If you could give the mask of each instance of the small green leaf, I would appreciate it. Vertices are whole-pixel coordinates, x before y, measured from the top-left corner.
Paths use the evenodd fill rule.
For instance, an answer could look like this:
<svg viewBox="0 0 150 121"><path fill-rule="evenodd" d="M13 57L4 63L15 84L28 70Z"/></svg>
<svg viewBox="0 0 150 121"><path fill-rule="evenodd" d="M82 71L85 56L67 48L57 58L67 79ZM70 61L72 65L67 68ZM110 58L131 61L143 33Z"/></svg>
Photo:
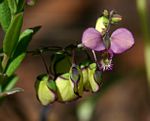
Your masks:
<svg viewBox="0 0 150 121"><path fill-rule="evenodd" d="M47 85L48 81L48 75L41 75L37 77L37 80L35 84L36 93L37 97L42 105L47 105L55 101L56 97L55 93L49 89Z"/></svg>
<svg viewBox="0 0 150 121"><path fill-rule="evenodd" d="M21 33L20 38L19 36L19 41L14 53L13 58L14 58L21 54L22 53L26 53L27 48L33 36L33 35L42 27L38 26L33 28L27 29Z"/></svg>
<svg viewBox="0 0 150 121"><path fill-rule="evenodd" d="M15 49L17 45L19 38L20 33L23 21L23 15L24 14L20 13L16 15L15 15L6 33L3 43L4 54L5 52L7 56L10 57L11 57L11 55Z"/></svg>
<svg viewBox="0 0 150 121"><path fill-rule="evenodd" d="M11 14L10 10L8 6L8 4L6 0L2 0L0 3L0 23L4 31L6 32L10 24L11 20Z"/></svg>
<svg viewBox="0 0 150 121"><path fill-rule="evenodd" d="M10 76L12 77L6 78L8 79L4 82L3 87L3 91L8 91L12 89L12 87L13 89L19 79L19 77L15 75Z"/></svg>
<svg viewBox="0 0 150 121"><path fill-rule="evenodd" d="M16 58L11 61L10 62L6 70L6 74L8 77L12 75L20 65L24 58L25 58L26 54L27 53L23 53L21 54L16 57Z"/></svg>
<svg viewBox="0 0 150 121"><path fill-rule="evenodd" d="M19 92L23 92L24 90L21 88L15 88L7 91L3 91L5 92L0 93L0 98L3 97L14 94Z"/></svg>
<svg viewBox="0 0 150 121"><path fill-rule="evenodd" d="M25 6L26 0L17 0L17 11L18 13L23 11Z"/></svg>
<svg viewBox="0 0 150 121"><path fill-rule="evenodd" d="M6 0L8 1L8 5L10 9L11 13L11 15L15 15L15 14L17 11L17 5L16 0Z"/></svg>

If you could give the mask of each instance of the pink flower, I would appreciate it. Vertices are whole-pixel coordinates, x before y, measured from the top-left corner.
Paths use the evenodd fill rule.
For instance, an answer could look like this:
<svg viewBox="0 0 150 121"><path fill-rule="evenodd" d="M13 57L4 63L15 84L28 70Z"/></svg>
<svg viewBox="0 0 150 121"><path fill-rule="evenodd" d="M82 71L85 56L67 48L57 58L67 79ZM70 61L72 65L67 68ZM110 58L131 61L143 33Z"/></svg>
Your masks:
<svg viewBox="0 0 150 121"><path fill-rule="evenodd" d="M135 43L134 40L133 36L131 32L125 28L120 28L114 31L110 37L109 40L104 40L103 37L100 32L93 28L89 28L85 30L82 37L82 44L86 47L92 50L102 52L104 57L100 62L101 67L103 71L106 70L110 70L112 67L112 60L113 54L119 54L124 52L131 48L134 44ZM104 41L110 41L110 45L109 48L106 48Z"/></svg>

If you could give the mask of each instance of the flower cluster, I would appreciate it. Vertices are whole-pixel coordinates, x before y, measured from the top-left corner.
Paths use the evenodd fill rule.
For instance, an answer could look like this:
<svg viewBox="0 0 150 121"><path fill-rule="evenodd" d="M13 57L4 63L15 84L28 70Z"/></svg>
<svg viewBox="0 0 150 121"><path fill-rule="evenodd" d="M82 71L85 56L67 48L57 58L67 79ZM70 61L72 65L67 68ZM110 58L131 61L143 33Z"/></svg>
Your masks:
<svg viewBox="0 0 150 121"><path fill-rule="evenodd" d="M112 70L112 65L113 67L112 60L115 54L119 54L124 52L130 48L134 45L134 40L133 36L131 32L125 28L120 28L116 30L110 35L110 29L111 25L118 23L122 19L121 16L112 11L109 13L108 11L104 11L104 15L102 17L98 18L95 28L90 28L86 29L83 33L82 40L82 44L67 47L61 51L58 52L58 48L56 49L57 51L52 58L51 68L51 72L55 75L50 75L48 68L47 69L47 74L43 74L37 77L37 80L35 84L37 96L39 100L43 105L47 105L54 102L54 101L63 102L68 102L77 99L82 96L84 91L97 92L99 89L101 82L101 78L102 72L108 70ZM87 59L83 62L78 62L78 64L75 60L75 50L79 50L82 51L81 47L87 48L91 50L93 54L94 59L94 63L92 60L92 62ZM100 55L100 59L97 59L96 51ZM43 48L46 50L49 48ZM55 48L51 48L52 51ZM81 45L83 46L78 46Z"/></svg>
<svg viewBox="0 0 150 121"><path fill-rule="evenodd" d="M92 50L95 51L99 52L102 56L101 55L101 60L99 60L100 69L103 71L112 69L112 59L114 55L114 54L118 54L122 53L131 48L134 44L134 39L132 34L128 29L124 28L119 28L112 33L110 37L109 33L110 25L114 23L118 22L121 20L121 16L120 16L112 11L109 15L107 14L101 17L97 20L96 27L94 28L89 28L84 31L82 38L82 42L83 46Z"/></svg>

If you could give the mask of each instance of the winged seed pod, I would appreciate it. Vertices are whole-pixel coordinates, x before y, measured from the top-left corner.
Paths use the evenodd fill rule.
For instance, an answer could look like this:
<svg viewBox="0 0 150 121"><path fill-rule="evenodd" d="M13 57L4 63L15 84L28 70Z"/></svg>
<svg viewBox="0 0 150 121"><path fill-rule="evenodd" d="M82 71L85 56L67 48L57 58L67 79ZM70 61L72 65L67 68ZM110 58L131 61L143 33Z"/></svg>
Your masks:
<svg viewBox="0 0 150 121"><path fill-rule="evenodd" d="M74 84L70 78L70 74L68 73L64 73L66 74L63 74L57 77L55 81L56 82L57 90L58 101L61 102L69 102L78 98L78 96L79 95L75 94L74 89Z"/></svg>
<svg viewBox="0 0 150 121"><path fill-rule="evenodd" d="M38 99L42 105L47 105L55 101L56 97L55 92L49 88L48 87L47 83L48 85L48 75L44 74L39 76L38 76L36 81L35 84L36 94Z"/></svg>
<svg viewBox="0 0 150 121"><path fill-rule="evenodd" d="M93 63L87 66L81 65L81 67L83 78L83 82L84 88L86 91L97 92L99 89L99 84L101 81L101 75L100 71L97 71L97 68L96 63Z"/></svg>
<svg viewBox="0 0 150 121"><path fill-rule="evenodd" d="M78 66L74 64L73 64L70 70L70 81L71 79L74 84L74 90L77 95L82 96L83 92L83 79L81 70L79 68L79 66Z"/></svg>

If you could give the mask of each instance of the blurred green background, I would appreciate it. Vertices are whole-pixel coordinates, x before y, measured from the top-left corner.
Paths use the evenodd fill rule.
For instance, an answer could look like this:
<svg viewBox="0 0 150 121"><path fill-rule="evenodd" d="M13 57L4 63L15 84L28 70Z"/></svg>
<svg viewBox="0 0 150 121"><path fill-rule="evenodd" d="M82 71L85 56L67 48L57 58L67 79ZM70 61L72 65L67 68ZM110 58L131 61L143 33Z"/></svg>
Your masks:
<svg viewBox="0 0 150 121"><path fill-rule="evenodd" d="M76 41L80 41L82 36L82 32L88 27L95 26L96 19L100 16L104 9L112 10L112 9L116 10L119 14L123 16L123 20L117 27L124 27L129 29L133 33L135 40L135 46L130 50L120 55L117 55L114 60L114 66L113 71L109 72L105 72L103 76L103 85L98 93L94 94L85 93L83 98L79 99L78 101L66 104L55 103L49 107L46 113L47 115L48 121L117 121L150 121L150 117L149 96L145 69L144 52L144 40L140 26L140 21L137 10L136 5L136 0L38 0L34 7L27 7L25 13L24 28L28 28L37 25L42 25L42 29L35 35L30 45L29 50L31 50L49 45L50 46L58 45L61 46L65 46ZM20 81L18 82L17 86L24 88L25 92L16 94L8 97L5 101L0 108L0 121L39 121L41 117L41 113L43 109L36 98L34 87L34 83L38 74L45 72L44 66L43 66L39 57L29 55L25 60L20 67L17 72L20 77ZM150 1L147 0L147 7L150 8ZM4 33L0 32L0 39L2 39ZM49 62L50 58L47 54L47 62ZM2 41L0 42L0 46L2 45Z"/></svg>

